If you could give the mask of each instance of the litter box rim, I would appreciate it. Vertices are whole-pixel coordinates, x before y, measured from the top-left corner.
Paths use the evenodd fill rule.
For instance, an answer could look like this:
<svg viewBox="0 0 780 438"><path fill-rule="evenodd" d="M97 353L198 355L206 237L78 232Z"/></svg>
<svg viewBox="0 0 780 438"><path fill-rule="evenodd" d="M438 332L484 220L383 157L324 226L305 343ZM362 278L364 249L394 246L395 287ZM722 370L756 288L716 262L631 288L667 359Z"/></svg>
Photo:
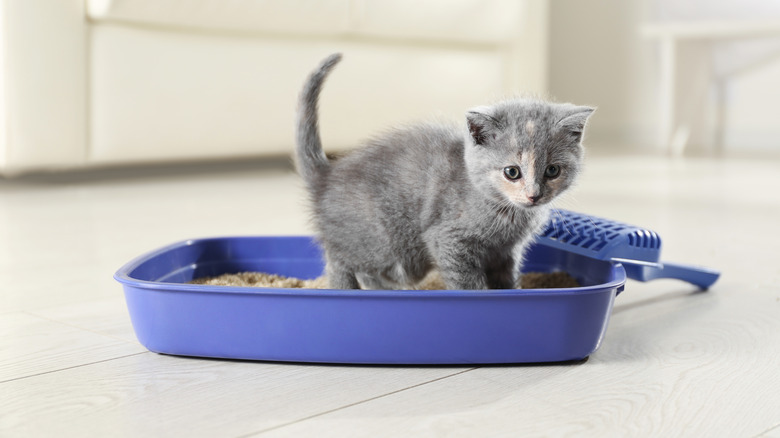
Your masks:
<svg viewBox="0 0 780 438"><path fill-rule="evenodd" d="M316 243L314 236L302 235L256 235L254 236L219 236L181 240L147 252L132 259L116 271L113 278L124 286L155 291L233 294L299 296L315 296L319 298L334 297L393 298L477 298L490 296L557 295L578 295L596 293L602 293L607 289L615 289L619 295L624 289L627 278L626 271L621 263L605 261L571 253L576 256L591 260L595 263L612 264L612 280L604 283L574 287L560 288L461 290L436 289L426 290L342 289L324 288L320 289L237 286L221 286L162 281L146 280L135 278L131 275L139 266L148 261L182 247L199 245L209 242L243 239L276 239L280 240L305 239ZM560 251L569 252L564 249L550 247Z"/></svg>

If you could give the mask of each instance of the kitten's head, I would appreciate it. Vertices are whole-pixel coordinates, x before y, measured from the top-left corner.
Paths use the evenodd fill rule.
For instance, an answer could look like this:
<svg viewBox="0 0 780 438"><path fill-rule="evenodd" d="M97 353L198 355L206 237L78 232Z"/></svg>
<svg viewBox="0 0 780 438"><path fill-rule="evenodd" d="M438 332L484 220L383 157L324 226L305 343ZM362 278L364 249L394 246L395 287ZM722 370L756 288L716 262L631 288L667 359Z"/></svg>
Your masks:
<svg viewBox="0 0 780 438"><path fill-rule="evenodd" d="M532 207L546 204L572 185L580 170L583 153L581 141L585 125L594 108L526 99L516 99L489 106L475 108L467 113L468 133L466 137L465 159L470 178L473 184L486 195L502 202L508 201L517 206Z"/></svg>

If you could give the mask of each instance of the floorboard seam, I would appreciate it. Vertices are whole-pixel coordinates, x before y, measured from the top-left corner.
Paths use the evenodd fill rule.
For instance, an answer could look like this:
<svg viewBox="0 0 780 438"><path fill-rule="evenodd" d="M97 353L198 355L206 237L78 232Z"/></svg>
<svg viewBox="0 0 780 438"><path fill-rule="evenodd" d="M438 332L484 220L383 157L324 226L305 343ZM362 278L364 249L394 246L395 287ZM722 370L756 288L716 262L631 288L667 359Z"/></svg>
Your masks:
<svg viewBox="0 0 780 438"><path fill-rule="evenodd" d="M275 426L258 431L235 437L236 438L246 438L258 436L264 433L279 429L298 423L309 420L332 413L355 406L376 400L426 385L442 380L479 369L481 367L475 367L445 376L434 379L404 388L366 399L315 414L299 419Z"/></svg>
<svg viewBox="0 0 780 438"><path fill-rule="evenodd" d="M137 342L130 341L130 340L103 333L90 329L70 323L35 313L35 311L22 311L25 313L36 318L37 318L63 325L80 330L125 343L135 344L140 346L141 344Z"/></svg>
<svg viewBox="0 0 780 438"><path fill-rule="evenodd" d="M0 385L6 383L27 379L60 372L79 368L93 365L103 363L134 356L151 353L148 351L143 351L141 352L119 356L107 359L86 363L54 370L39 373L10 379L6 380L0 381Z"/></svg>
<svg viewBox="0 0 780 438"><path fill-rule="evenodd" d="M775 430L780 429L780 423L777 423L769 428L754 436L753 438L758 438L762 437Z"/></svg>

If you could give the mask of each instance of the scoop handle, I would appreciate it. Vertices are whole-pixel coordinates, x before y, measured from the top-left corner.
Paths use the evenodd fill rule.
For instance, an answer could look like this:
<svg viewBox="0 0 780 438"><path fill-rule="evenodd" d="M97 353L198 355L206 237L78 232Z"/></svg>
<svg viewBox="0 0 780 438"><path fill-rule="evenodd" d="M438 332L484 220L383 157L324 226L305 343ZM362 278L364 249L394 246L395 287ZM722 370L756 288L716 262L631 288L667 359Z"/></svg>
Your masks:
<svg viewBox="0 0 780 438"><path fill-rule="evenodd" d="M702 267L666 262L656 264L654 263L634 263L624 260L619 261L623 264L628 278L643 281L649 281L661 278L679 279L695 285L706 291L720 277L720 272Z"/></svg>

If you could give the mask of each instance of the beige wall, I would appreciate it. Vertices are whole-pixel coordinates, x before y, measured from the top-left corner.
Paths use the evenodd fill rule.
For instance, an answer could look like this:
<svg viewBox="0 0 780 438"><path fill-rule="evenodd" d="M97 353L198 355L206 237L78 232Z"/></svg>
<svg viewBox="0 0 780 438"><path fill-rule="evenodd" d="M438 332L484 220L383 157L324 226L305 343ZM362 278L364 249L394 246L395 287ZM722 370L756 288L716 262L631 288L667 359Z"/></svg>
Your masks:
<svg viewBox="0 0 780 438"><path fill-rule="evenodd" d="M688 16L676 17L661 0L553 0L550 5L550 93L555 99L599 106L590 126L588 142L591 148L615 147L649 149L659 147L657 133L659 121L659 49L655 41L640 36L640 25L659 19L669 20L692 19ZM751 46L762 45L763 56L753 56L759 60L758 67L728 77L725 98L724 148L728 151L780 151L780 117L775 109L780 98L780 38L761 42L750 41L718 46L718 62L744 63L757 51ZM730 18L726 10L709 11L700 8L684 11L689 15L698 13L701 19L711 19L716 12L724 19ZM765 16L770 13L756 11L755 16ZM750 19L744 11L739 19Z"/></svg>
<svg viewBox="0 0 780 438"><path fill-rule="evenodd" d="M774 56L759 68L734 77L729 83L726 89L727 109L725 113L725 122L724 142L727 150L742 151L780 151L780 112L777 107L780 100L780 56Z"/></svg>

